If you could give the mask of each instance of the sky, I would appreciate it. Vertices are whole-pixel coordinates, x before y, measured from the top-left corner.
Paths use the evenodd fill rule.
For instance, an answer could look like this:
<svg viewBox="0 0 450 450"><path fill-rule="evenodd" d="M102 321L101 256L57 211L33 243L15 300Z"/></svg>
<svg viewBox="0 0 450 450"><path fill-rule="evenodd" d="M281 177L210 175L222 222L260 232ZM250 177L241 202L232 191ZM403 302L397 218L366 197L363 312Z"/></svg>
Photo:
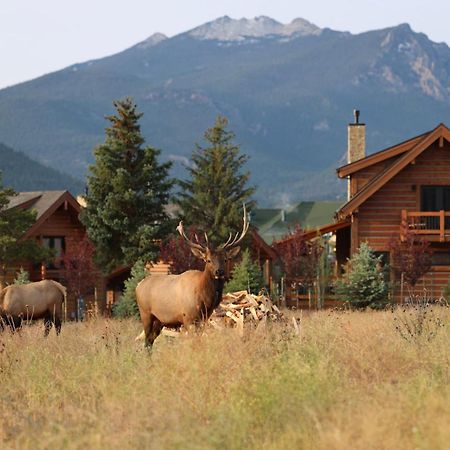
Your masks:
<svg viewBox="0 0 450 450"><path fill-rule="evenodd" d="M225 15L238 19L244 17L249 18L264 15L286 24L299 16L319 26L356 33L393 26L406 22L410 24L414 31L426 33L433 41L450 43L450 28L447 23L450 16L450 0L308 0L157 0L0 0L0 88L16 84L74 64L116 53L134 45L156 32L162 32L170 37Z"/></svg>

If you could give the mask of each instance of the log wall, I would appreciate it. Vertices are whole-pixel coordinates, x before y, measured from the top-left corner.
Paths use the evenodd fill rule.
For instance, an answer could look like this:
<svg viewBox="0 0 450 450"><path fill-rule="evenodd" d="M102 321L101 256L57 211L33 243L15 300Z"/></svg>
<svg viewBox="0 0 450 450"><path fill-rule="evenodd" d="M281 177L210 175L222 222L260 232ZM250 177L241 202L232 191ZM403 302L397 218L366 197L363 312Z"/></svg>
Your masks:
<svg viewBox="0 0 450 450"><path fill-rule="evenodd" d="M437 141L426 150L414 161L388 182L359 207L355 216L357 221L357 243L367 242L374 251L388 251L390 238L399 236L402 210L421 211L421 203L420 194L422 185L450 185L450 144L445 140L442 149ZM420 281L417 286L419 290L424 287L438 297L450 278L450 266L435 266L425 279ZM388 164L392 164L394 158L388 161L376 164L371 167L362 170L354 175L358 188L362 187ZM438 246L432 242L430 247L435 251L450 251L450 241ZM400 295L397 288L395 292L396 298Z"/></svg>

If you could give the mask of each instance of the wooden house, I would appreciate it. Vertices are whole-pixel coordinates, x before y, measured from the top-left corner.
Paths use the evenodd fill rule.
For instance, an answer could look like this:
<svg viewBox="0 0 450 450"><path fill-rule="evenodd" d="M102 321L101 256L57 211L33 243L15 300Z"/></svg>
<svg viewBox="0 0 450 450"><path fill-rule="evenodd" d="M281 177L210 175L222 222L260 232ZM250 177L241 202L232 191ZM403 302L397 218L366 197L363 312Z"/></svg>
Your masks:
<svg viewBox="0 0 450 450"><path fill-rule="evenodd" d="M389 261L389 241L404 232L405 228L421 236L429 241L432 252L432 269L424 278L421 283L433 297L440 297L450 278L450 130L442 123L432 130L409 139L379 152L365 156L365 125L355 121L349 128L348 164L337 169L338 177L348 179L348 200L337 212L337 222L350 224L337 233L337 246L340 262L354 253L362 242L367 242L374 251L385 256L386 261Z"/></svg>
<svg viewBox="0 0 450 450"><path fill-rule="evenodd" d="M62 257L69 239L81 240L85 234L85 228L79 218L81 206L75 198L67 191L38 191L36 192L22 192L10 199L9 208L34 209L37 214L36 221L26 234L23 239L35 239L42 245L53 249L55 255L54 260L46 264L34 264L25 261L18 265L29 272L31 281L38 281L42 279L52 279L65 284ZM90 308L94 302L101 312L105 307L105 283L103 278L98 272L97 281L90 295L85 300L85 307ZM77 302L73 296L69 295L66 304L66 314L68 319L75 319L78 315ZM19 267L15 267L7 275L7 282L12 282Z"/></svg>
<svg viewBox="0 0 450 450"><path fill-rule="evenodd" d="M359 122L359 114L355 114L355 123L348 124L348 163L337 169L337 175L348 183L348 199L336 212L334 222L305 233L304 238L311 239L318 235L333 233L336 237L336 251L335 275L339 276L342 265L358 250L361 243L365 242L388 263L390 262L390 240L402 237L406 229L419 235L429 241L432 254L432 268L416 286L421 289L425 287L429 295L434 298L440 298L450 278L450 130L442 123L433 129L393 146L366 156L365 151L365 124ZM395 300L402 301L402 291L397 287L393 292ZM391 282L394 275L391 270Z"/></svg>

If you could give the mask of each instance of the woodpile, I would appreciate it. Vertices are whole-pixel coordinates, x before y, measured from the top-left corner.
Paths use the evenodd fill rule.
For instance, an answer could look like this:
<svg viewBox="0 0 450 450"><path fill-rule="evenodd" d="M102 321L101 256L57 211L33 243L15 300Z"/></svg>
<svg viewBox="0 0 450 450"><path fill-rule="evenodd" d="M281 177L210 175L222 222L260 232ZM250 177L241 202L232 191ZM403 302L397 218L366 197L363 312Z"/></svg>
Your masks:
<svg viewBox="0 0 450 450"><path fill-rule="evenodd" d="M217 329L222 329L228 327L233 327L237 329L242 336L244 332L244 326L249 325L257 326L255 328L264 328L267 322L285 320L285 318L278 308L267 295L256 295L250 294L246 291L237 291L239 292L229 293L224 295L221 303L211 316L205 326ZM161 332L162 335L173 337L180 337L180 330L175 330L164 327ZM143 330L140 335L136 337L136 341L145 339ZM294 319L294 327L296 332L298 332L298 326Z"/></svg>
<svg viewBox="0 0 450 450"><path fill-rule="evenodd" d="M270 298L265 295L256 295L250 294L246 291L237 291L239 292L229 293L224 295L221 303L209 319L209 324L215 328L223 328L223 326L230 326L237 327L240 333L243 333L245 323L251 323L259 327L264 327L267 321L278 321L283 319L283 315L275 304L273 304Z"/></svg>

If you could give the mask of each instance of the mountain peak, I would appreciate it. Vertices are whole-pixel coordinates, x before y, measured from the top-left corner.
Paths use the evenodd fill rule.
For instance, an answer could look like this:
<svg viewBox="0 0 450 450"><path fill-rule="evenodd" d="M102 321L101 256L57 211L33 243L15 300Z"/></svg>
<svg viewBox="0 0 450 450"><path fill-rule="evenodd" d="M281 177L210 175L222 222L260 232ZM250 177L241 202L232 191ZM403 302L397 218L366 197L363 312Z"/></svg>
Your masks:
<svg viewBox="0 0 450 450"><path fill-rule="evenodd" d="M168 39L168 37L162 33L157 32L153 34L145 40L137 44L136 47L141 49L145 49L151 47L152 47L167 39Z"/></svg>
<svg viewBox="0 0 450 450"><path fill-rule="evenodd" d="M321 30L320 28L304 19L300 18L295 19L289 24L283 24L267 16L259 16L252 19L243 18L239 19L233 19L228 16L224 16L212 21L204 24L188 32L188 35L197 39L204 40L240 41L248 37L261 37L271 35L289 36L295 34L305 35L314 34L320 34Z"/></svg>

